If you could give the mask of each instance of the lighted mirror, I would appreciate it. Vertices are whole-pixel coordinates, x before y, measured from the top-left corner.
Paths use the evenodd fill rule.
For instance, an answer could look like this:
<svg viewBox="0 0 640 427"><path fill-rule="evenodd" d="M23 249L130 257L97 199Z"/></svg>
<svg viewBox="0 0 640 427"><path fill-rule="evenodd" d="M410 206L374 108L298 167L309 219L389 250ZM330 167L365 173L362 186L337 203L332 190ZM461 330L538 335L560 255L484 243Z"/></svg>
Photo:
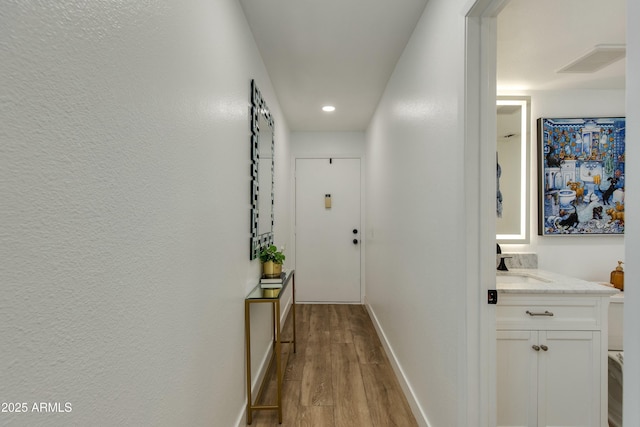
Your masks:
<svg viewBox="0 0 640 427"><path fill-rule="evenodd" d="M500 97L497 101L497 205L496 238L499 243L529 243L529 179L528 156L530 136L530 99L526 97Z"/></svg>
<svg viewBox="0 0 640 427"><path fill-rule="evenodd" d="M250 259L255 259L263 247L273 243L274 205L274 122L270 112L254 80L251 81L251 157L252 161L251 172L252 183L251 198L251 226Z"/></svg>

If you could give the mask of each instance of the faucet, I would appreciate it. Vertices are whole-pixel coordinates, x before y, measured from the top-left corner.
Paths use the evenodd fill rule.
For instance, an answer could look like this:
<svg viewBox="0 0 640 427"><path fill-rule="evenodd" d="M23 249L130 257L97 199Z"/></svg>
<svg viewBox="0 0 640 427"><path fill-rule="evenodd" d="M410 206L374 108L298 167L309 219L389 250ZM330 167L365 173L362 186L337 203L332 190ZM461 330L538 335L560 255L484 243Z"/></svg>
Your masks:
<svg viewBox="0 0 640 427"><path fill-rule="evenodd" d="M500 258L500 262L497 268L498 271L508 271L508 269L506 265L505 264L505 258L510 258L512 257L501 256Z"/></svg>
<svg viewBox="0 0 640 427"><path fill-rule="evenodd" d="M500 258L500 262L497 268L498 271L508 271L508 269L505 263L505 258L510 258L512 257L502 256ZM498 254L502 254L502 251L500 246L497 242L496 244L497 246L496 253Z"/></svg>

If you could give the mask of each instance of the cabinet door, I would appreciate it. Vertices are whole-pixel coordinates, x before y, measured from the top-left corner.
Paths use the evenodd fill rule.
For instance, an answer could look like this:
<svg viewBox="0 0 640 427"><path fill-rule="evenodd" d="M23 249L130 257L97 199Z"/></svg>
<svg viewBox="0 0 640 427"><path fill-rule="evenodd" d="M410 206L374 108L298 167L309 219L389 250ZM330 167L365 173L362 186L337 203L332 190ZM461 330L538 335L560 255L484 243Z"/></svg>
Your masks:
<svg viewBox="0 0 640 427"><path fill-rule="evenodd" d="M537 417L537 361L538 353L533 349L533 345L537 344L538 331L511 331L497 330L497 426L535 426Z"/></svg>
<svg viewBox="0 0 640 427"><path fill-rule="evenodd" d="M539 373L538 390L538 426L588 426L599 427L601 406L600 397L600 332L592 331L540 331L539 336L538 369Z"/></svg>

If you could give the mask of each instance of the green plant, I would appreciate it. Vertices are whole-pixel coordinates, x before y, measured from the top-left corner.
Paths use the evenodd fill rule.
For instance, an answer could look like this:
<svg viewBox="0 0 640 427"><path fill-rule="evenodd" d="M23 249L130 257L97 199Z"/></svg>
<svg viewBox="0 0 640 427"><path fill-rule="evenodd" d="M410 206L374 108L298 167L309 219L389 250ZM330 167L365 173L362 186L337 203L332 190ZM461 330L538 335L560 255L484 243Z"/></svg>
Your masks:
<svg viewBox="0 0 640 427"><path fill-rule="evenodd" d="M285 257L283 251L279 251L275 245L271 245L262 249L259 255L261 262L265 262L272 261L277 264L283 264Z"/></svg>

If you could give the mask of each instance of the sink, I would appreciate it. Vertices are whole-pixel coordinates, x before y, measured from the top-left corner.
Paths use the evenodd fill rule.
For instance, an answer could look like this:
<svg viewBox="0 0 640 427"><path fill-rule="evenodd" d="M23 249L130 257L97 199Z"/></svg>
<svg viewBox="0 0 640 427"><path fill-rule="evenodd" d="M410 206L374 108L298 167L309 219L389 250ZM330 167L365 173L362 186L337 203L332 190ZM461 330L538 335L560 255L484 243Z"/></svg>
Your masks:
<svg viewBox="0 0 640 427"><path fill-rule="evenodd" d="M545 283L549 283L552 281L536 276L527 274L513 273L498 273L496 276L496 284L526 284Z"/></svg>

